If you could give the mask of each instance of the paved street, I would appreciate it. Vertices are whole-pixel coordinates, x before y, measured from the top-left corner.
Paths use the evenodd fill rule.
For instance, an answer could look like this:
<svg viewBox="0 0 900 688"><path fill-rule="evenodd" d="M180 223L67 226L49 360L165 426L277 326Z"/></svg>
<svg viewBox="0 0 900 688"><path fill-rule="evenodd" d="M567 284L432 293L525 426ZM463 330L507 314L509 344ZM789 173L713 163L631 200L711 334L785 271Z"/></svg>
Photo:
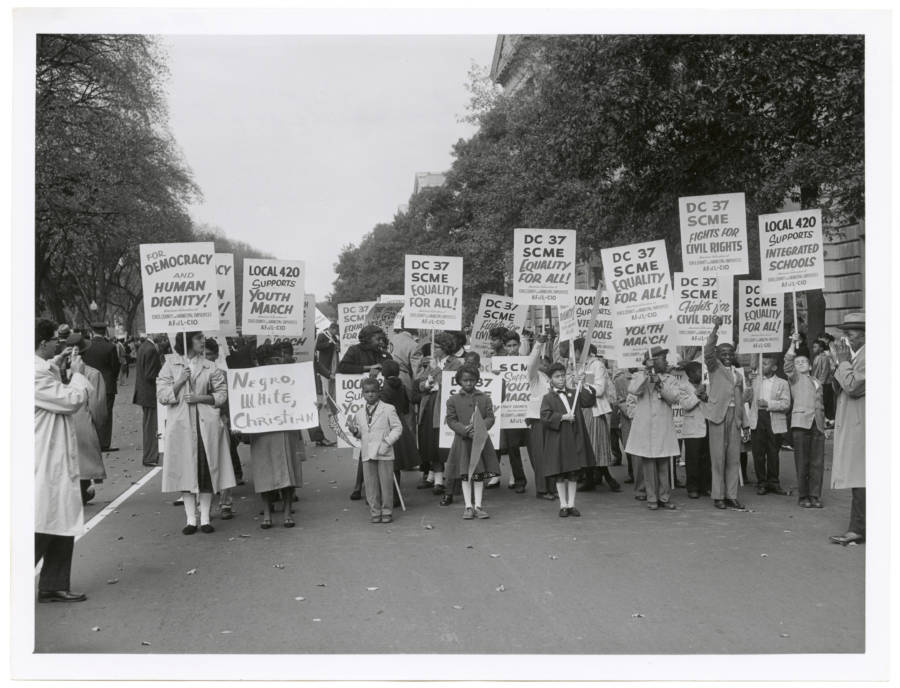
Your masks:
<svg viewBox="0 0 900 688"><path fill-rule="evenodd" d="M355 469L349 451L308 447L294 530L282 529L278 513L272 530L259 529L259 501L248 484L235 489L236 517L229 522L214 518L215 534L183 536L184 509L172 507L173 495L162 495L158 473L76 543L73 588L90 596L82 605L36 605L36 648L39 652L256 653L750 653L861 652L864 648L864 546L844 548L828 544L827 535L844 531L849 511L849 491L824 493L825 510L798 509L795 497L759 496L748 486L741 493L749 512L717 511L708 499L690 501L682 489L673 493L680 510L650 512L626 490L612 495L606 488L577 496L582 518L559 519L556 504L506 490L507 461L502 489L485 492L490 521L462 521L460 504L440 509L435 496L414 489L418 474L404 473L403 486L409 509L389 525L370 525L365 502L349 501ZM110 477L85 513L86 521L141 478L139 410L130 403L133 388L129 384L117 396L114 444L122 449L106 458ZM782 483L793 485L793 455L782 452ZM612 469L619 480L625 477L624 466ZM241 446L245 467L249 459L249 447Z"/></svg>

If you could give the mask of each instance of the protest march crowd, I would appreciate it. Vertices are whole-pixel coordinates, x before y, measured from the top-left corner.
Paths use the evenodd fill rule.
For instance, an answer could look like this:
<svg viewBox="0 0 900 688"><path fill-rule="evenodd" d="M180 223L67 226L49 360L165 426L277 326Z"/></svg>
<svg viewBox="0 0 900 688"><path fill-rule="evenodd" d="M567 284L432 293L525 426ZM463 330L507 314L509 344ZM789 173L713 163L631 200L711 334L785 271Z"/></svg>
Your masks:
<svg viewBox="0 0 900 688"><path fill-rule="evenodd" d="M865 314L848 313L838 328L844 336L799 331L797 314L784 347L784 293L823 287L822 234L818 210L760 217L762 280L733 280L747 269L747 234L742 193L682 199L684 272L670 273L663 240L601 250L604 277L595 291L574 290L575 230L516 229L511 296L484 294L472 325L462 326L462 258L406 255L406 293L338 307L337 323L320 317L303 286L303 261L246 260L241 333L237 331L233 288L217 284L219 255L205 243L142 245L146 330L134 352L134 403L141 407L143 464L162 467L162 492L176 494L185 511L184 535L213 534L212 511L225 521L233 516L232 490L247 477L262 500L261 528L270 529L279 510L283 528L293 527L306 443L352 449L357 466L352 500L366 499L371 524L391 523L403 502L402 474L417 471L416 489L430 490L441 507L461 499L463 520L488 519L487 491L501 486L501 457L508 456L510 488L523 495L528 487L521 450L528 454L537 498L558 501L560 518L580 517L575 495L605 486L622 492L609 467L626 464L635 499L656 512L678 509L671 495L681 465L688 499L710 498L713 509L745 510L738 493L752 466L758 496L790 494L780 480L780 450L793 449L798 508L823 509L826 435L835 437L830 487L853 490L848 531L829 539L841 546L865 542ZM115 383L131 359L96 321L85 333L41 318L35 326L35 430L36 562L42 560L38 601L82 601L69 583L75 536L83 530L83 505L93 498L91 484L105 479L103 453L109 451ZM237 448L249 443L249 472L245 474ZM698 233L691 216L713 207ZM735 292L739 298L738 320L731 311ZM741 211L724 213L730 201Z"/></svg>

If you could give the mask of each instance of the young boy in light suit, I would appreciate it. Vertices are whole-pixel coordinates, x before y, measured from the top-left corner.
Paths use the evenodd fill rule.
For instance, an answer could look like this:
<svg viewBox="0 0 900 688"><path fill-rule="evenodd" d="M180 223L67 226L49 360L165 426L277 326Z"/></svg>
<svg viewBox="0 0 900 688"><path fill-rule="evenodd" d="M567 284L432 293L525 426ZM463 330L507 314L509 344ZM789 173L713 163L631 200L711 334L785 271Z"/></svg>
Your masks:
<svg viewBox="0 0 900 688"><path fill-rule="evenodd" d="M791 404L791 392L787 381L774 375L778 365L778 356L774 354L762 354L760 369L757 374L750 373L751 383L744 393L744 401L750 404L749 424L751 431L751 445L757 482L757 496L771 493L785 496L786 492L780 485L780 458L781 436L788 432L787 419L787 412Z"/></svg>

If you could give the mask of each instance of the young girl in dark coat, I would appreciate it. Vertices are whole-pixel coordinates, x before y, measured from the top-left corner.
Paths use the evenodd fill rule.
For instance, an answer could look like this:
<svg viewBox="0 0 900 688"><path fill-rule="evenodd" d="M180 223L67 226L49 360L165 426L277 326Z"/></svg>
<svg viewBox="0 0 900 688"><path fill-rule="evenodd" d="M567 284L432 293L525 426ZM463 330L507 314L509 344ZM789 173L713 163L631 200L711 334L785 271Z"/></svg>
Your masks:
<svg viewBox="0 0 900 688"><path fill-rule="evenodd" d="M449 455L445 467L447 480L460 479L465 505L463 519L470 520L474 518L485 519L490 517L482 507L482 499L484 488L484 479L500 474L500 468L496 453L489 437L487 438L479 460L470 476L469 471L470 459L473 447L474 425L474 414L476 407L484 420L486 429L490 429L495 421L492 402L489 396L474 388L481 377L478 369L470 366L464 366L457 371L455 378L461 389L447 400L446 424L455 432ZM474 509L473 506L473 487L474 489Z"/></svg>
<svg viewBox="0 0 900 688"><path fill-rule="evenodd" d="M595 462L584 419L582 409L591 407L595 402L595 395L591 386L583 384L584 374L579 374L575 379L581 386L580 394L576 397L575 390L566 388L566 366L557 362L551 366L548 372L551 383L551 391L544 396L541 405L541 418L543 429L543 452L542 457L545 475L555 478L557 491L560 501L559 517L580 516L580 512L574 507L577 482L584 468L593 466Z"/></svg>

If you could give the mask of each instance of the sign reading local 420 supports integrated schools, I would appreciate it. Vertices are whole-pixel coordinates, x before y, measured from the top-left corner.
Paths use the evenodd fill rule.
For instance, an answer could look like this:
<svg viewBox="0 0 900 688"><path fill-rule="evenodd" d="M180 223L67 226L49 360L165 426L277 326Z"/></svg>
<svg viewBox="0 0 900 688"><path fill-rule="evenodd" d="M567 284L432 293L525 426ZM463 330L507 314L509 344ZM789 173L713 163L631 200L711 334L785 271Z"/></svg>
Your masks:
<svg viewBox="0 0 900 688"><path fill-rule="evenodd" d="M303 336L304 287L305 267L304 261L297 261L244 258L242 316L242 335L256 334L265 337L284 337Z"/></svg>
<svg viewBox="0 0 900 688"><path fill-rule="evenodd" d="M516 303L510 297L491 294L482 294L478 311L475 318L470 339L471 349L479 354L483 359L492 355L490 340L490 330L499 327L521 332L527 317L528 307Z"/></svg>
<svg viewBox="0 0 900 688"><path fill-rule="evenodd" d="M759 216L759 226L762 292L767 294L824 289L825 276L821 211L817 209L804 210Z"/></svg>
<svg viewBox="0 0 900 688"><path fill-rule="evenodd" d="M225 336L233 336L237 334L234 268L234 254L220 253L215 253L215 264L217 279L216 285L219 309L219 326L216 333Z"/></svg>
<svg viewBox="0 0 900 688"><path fill-rule="evenodd" d="M676 343L681 346L704 345L713 327L714 316L720 316L723 322L718 331L717 343L733 343L734 314L733 309L733 276L729 274L721 275L674 272L674 287L676 303Z"/></svg>
<svg viewBox="0 0 900 688"><path fill-rule="evenodd" d="M569 230L516 228L514 232L513 273L513 298L518 304L531 305L566 306L573 302L575 286L576 230Z"/></svg>
<svg viewBox="0 0 900 688"><path fill-rule="evenodd" d="M717 273L744 274L748 273L748 250L745 201L743 192L679 198L679 208L683 265L685 272L711 274Z"/></svg>
<svg viewBox="0 0 900 688"><path fill-rule="evenodd" d="M615 349L613 339L613 327L612 316L607 292L604 289L601 293L601 301L597 316L597 320L593 327L590 343L596 348L599 355L605 358L615 358ZM597 293L593 290L576 290L575 303L575 313L578 325L578 337L586 337L591 328L591 316L593 312L594 300Z"/></svg>
<svg viewBox="0 0 900 688"><path fill-rule="evenodd" d="M191 330L214 331L219 330L219 309L214 244L210 242L143 244L139 245L146 333L165 333Z"/></svg>
<svg viewBox="0 0 900 688"><path fill-rule="evenodd" d="M404 322L406 327L439 330L462 330L462 293L463 261L462 257L440 256L405 255L405 289Z"/></svg>
<svg viewBox="0 0 900 688"><path fill-rule="evenodd" d="M242 369L233 369L228 372L228 394L230 418L232 430L247 434L306 429L318 426L319 420L312 362L264 366Z"/></svg>
<svg viewBox="0 0 900 688"><path fill-rule="evenodd" d="M675 362L675 320L662 321L664 322L633 324L614 329L613 337L616 348L616 362L621 367L638 367L642 365L645 358L653 347L657 346L669 350L669 362Z"/></svg>
<svg viewBox="0 0 900 688"><path fill-rule="evenodd" d="M761 281L753 280L738 280L739 317L740 329L738 339L737 353L746 354L780 352L783 346L784 297L782 293L775 294L762 294Z"/></svg>
<svg viewBox="0 0 900 688"><path fill-rule="evenodd" d="M488 372L481 372L481 378L475 388L490 396L495 416L495 424L487 431L495 450L499 447L501 420L501 409L503 382L501 376ZM440 426L439 447L447 449L451 447L455 433L446 423L446 416L447 400L459 391L460 387L455 380L456 371L443 371L442 376L440 394ZM464 419L458 419L466 424L470 423L472 419Z"/></svg>
<svg viewBox="0 0 900 688"><path fill-rule="evenodd" d="M492 372L502 378L503 382L502 400L500 416L501 420L500 425L501 429L520 429L527 428L526 419L530 394L530 385L528 373L528 356L493 356L490 361Z"/></svg>
<svg viewBox="0 0 900 688"><path fill-rule="evenodd" d="M614 324L618 329L627 325L668 320L673 314L673 301L668 260L664 240L657 240L601 250L606 289L609 293Z"/></svg>

